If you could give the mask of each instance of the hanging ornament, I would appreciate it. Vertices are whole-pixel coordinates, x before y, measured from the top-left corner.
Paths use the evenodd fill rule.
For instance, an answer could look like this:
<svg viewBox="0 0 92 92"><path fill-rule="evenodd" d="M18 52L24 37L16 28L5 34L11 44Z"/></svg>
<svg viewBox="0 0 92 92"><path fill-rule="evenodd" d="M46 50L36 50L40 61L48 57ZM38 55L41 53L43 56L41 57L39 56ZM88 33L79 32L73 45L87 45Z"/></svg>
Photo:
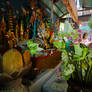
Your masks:
<svg viewBox="0 0 92 92"><path fill-rule="evenodd" d="M18 23L16 21L16 38L19 39L18 33L19 29Z"/></svg>
<svg viewBox="0 0 92 92"><path fill-rule="evenodd" d="M27 25L27 31L25 33L25 38L24 36L25 40L27 40L29 39L29 25Z"/></svg>
<svg viewBox="0 0 92 92"><path fill-rule="evenodd" d="M32 15L30 21L30 23L33 23L36 19L36 5L35 0L30 0L29 5L32 10Z"/></svg>
<svg viewBox="0 0 92 92"><path fill-rule="evenodd" d="M26 15L26 11L24 7L21 7L23 14Z"/></svg>
<svg viewBox="0 0 92 92"><path fill-rule="evenodd" d="M0 22L4 24L5 23L4 16L2 16L2 21Z"/></svg>
<svg viewBox="0 0 92 92"><path fill-rule="evenodd" d="M30 21L30 23L33 23L36 19L36 12L37 11L33 10L32 15Z"/></svg>
<svg viewBox="0 0 92 92"><path fill-rule="evenodd" d="M9 7L10 4L9 0L8 2L7 0L6 3Z"/></svg>
<svg viewBox="0 0 92 92"><path fill-rule="evenodd" d="M34 9L36 5L35 0L30 0L29 5L31 9Z"/></svg>
<svg viewBox="0 0 92 92"><path fill-rule="evenodd" d="M29 38L29 23L27 26L27 41Z"/></svg>
<svg viewBox="0 0 92 92"><path fill-rule="evenodd" d="M40 9L37 9L36 11L36 15L37 19L40 19L41 12Z"/></svg>
<svg viewBox="0 0 92 92"><path fill-rule="evenodd" d="M13 11L15 7L13 6L11 6L11 8Z"/></svg>
<svg viewBox="0 0 92 92"><path fill-rule="evenodd" d="M14 28L13 25L13 18L12 13L12 9L9 9L8 14L9 27L9 29L12 33L14 29L12 28Z"/></svg>
<svg viewBox="0 0 92 92"><path fill-rule="evenodd" d="M6 30L6 23L3 15L2 17L1 25L1 29L5 34Z"/></svg>
<svg viewBox="0 0 92 92"><path fill-rule="evenodd" d="M0 8L0 9L3 13L5 10L4 8Z"/></svg>
<svg viewBox="0 0 92 92"><path fill-rule="evenodd" d="M21 21L20 30L21 41L22 39L23 41L23 31L24 33L23 26L23 21Z"/></svg>
<svg viewBox="0 0 92 92"><path fill-rule="evenodd" d="M19 14L19 12L20 11L16 10L16 14Z"/></svg>

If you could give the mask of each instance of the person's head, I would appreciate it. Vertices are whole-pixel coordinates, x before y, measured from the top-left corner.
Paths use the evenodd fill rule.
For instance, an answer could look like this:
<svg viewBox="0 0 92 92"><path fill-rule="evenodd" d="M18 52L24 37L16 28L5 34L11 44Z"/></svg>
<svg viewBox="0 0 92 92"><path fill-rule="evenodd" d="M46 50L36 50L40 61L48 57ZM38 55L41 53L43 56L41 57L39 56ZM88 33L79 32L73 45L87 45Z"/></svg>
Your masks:
<svg viewBox="0 0 92 92"><path fill-rule="evenodd" d="M83 39L86 39L88 35L88 33L84 33L83 35Z"/></svg>

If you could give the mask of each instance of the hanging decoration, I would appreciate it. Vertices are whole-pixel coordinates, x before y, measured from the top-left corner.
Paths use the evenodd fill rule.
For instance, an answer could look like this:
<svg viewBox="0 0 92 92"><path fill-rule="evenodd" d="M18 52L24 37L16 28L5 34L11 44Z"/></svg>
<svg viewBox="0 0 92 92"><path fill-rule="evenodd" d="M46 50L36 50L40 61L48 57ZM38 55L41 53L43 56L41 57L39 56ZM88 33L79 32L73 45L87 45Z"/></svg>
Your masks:
<svg viewBox="0 0 92 92"><path fill-rule="evenodd" d="M19 37L19 33L18 35L19 31L19 27L17 21L16 22L16 32L15 33L17 34L15 34L18 41Z"/></svg>
<svg viewBox="0 0 92 92"><path fill-rule="evenodd" d="M23 40L24 31L23 28L23 21L21 19L20 31L20 38L22 42Z"/></svg>
<svg viewBox="0 0 92 92"><path fill-rule="evenodd" d="M29 25L27 23L27 28L24 36L25 40L28 40L29 38Z"/></svg>
<svg viewBox="0 0 92 92"><path fill-rule="evenodd" d="M8 15L9 26L9 30L13 32L14 28L13 30L13 21L12 10L10 9L9 8Z"/></svg>
<svg viewBox="0 0 92 92"><path fill-rule="evenodd" d="M10 48L14 47L20 40L21 41L32 39L34 43L35 42L39 41L37 40L39 39L43 41L41 42L45 45L40 45L46 48L45 49L51 48L50 47L50 46L53 42L55 38L56 34L56 30L59 30L59 18L56 19L58 20L54 23L52 22L54 22L53 18L54 20L53 7L53 2L54 4L53 0L52 1L51 11L51 15L49 16L48 17L47 10L48 9L46 9L40 8L36 6L36 4L35 0L30 0L28 9L26 6L26 8L22 5L21 4L22 15L20 15L21 12L15 8L11 6L9 1L6 1L8 11L7 15L8 13L8 21L9 27L8 25L9 29L7 29L9 30L3 29L3 31L6 30L6 32L8 31L8 41ZM4 19L4 15L2 18L2 24L5 24L6 24ZM42 13L41 11L43 9ZM6 15L5 18L7 18ZM7 25L3 25L5 26ZM2 27L4 28L6 27ZM58 28L55 28L56 27ZM17 40L17 43L16 42Z"/></svg>
<svg viewBox="0 0 92 92"><path fill-rule="evenodd" d="M53 0L51 0L51 16L52 24L54 22L53 19Z"/></svg>
<svg viewBox="0 0 92 92"><path fill-rule="evenodd" d="M14 29L13 20L13 9L15 8L10 6L10 2L6 2L8 6L8 20L9 26L8 35L8 39L9 47L12 48L16 45L16 41L14 33Z"/></svg>
<svg viewBox="0 0 92 92"><path fill-rule="evenodd" d="M34 9L36 5L35 2L35 0L30 0L29 5L31 8L32 9Z"/></svg>
<svg viewBox="0 0 92 92"><path fill-rule="evenodd" d="M5 35L6 31L6 23L3 15L2 17L1 25L0 28L1 26L1 30Z"/></svg>
<svg viewBox="0 0 92 92"><path fill-rule="evenodd" d="M36 12L37 11L33 10L32 15L30 21L30 23L33 23L36 18Z"/></svg>
<svg viewBox="0 0 92 92"><path fill-rule="evenodd" d="M24 7L22 6L21 8L24 16L25 15L26 15L27 12L26 11Z"/></svg>
<svg viewBox="0 0 92 92"><path fill-rule="evenodd" d="M32 15L30 21L30 23L33 23L34 19L35 21L36 15L36 5L34 0L31 0L29 4L31 9L32 9Z"/></svg>

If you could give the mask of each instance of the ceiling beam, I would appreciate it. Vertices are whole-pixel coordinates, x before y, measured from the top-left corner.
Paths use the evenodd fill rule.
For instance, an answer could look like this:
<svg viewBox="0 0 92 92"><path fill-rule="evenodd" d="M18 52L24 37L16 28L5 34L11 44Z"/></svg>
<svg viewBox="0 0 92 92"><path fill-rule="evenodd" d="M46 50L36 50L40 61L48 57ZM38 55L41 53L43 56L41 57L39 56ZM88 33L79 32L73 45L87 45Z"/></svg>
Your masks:
<svg viewBox="0 0 92 92"><path fill-rule="evenodd" d="M61 16L61 18L68 14L68 12L67 12Z"/></svg>
<svg viewBox="0 0 92 92"><path fill-rule="evenodd" d="M44 7L49 9L51 12L51 8L50 8L40 0L39 1L39 3L44 6ZM58 17L59 17L57 13L54 11L52 12Z"/></svg>
<svg viewBox="0 0 92 92"><path fill-rule="evenodd" d="M56 3L53 4L58 8L60 12L64 14L64 12L58 7Z"/></svg>

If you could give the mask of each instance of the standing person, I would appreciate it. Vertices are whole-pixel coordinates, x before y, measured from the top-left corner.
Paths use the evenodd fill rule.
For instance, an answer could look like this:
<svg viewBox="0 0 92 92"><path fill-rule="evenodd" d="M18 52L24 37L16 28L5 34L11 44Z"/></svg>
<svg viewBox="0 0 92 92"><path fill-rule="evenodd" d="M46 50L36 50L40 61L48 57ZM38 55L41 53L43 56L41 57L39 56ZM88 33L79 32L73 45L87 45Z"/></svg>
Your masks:
<svg viewBox="0 0 92 92"><path fill-rule="evenodd" d="M84 33L83 36L82 42L80 43L87 45L89 45L90 41L89 43L88 37L88 33Z"/></svg>

